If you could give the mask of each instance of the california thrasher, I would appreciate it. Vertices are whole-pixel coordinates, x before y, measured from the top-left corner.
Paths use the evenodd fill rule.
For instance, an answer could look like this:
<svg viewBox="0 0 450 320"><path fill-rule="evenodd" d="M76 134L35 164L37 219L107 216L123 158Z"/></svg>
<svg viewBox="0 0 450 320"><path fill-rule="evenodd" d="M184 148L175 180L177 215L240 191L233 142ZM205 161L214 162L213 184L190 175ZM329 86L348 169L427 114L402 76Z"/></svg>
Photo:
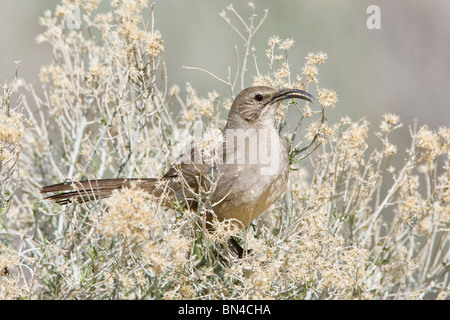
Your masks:
<svg viewBox="0 0 450 320"><path fill-rule="evenodd" d="M215 215L219 221L230 219L241 228L247 226L279 198L283 193L288 181L289 167L288 155L274 123L275 110L282 100L298 98L312 102L314 98L305 91L297 89L283 89L279 90L269 87L257 86L245 89L238 94L231 107L226 125L222 132L222 141L215 157L204 154L196 148L192 148L189 156L182 157L180 162L170 168L162 178L120 179L105 179L74 182L73 181L42 187L41 193L58 193L45 197L64 205L73 201L79 202L89 201L110 196L114 190L129 187L133 184L156 196L166 195L165 205L170 207L174 200L181 200L194 210L198 208L199 201L210 204L209 222Z"/></svg>

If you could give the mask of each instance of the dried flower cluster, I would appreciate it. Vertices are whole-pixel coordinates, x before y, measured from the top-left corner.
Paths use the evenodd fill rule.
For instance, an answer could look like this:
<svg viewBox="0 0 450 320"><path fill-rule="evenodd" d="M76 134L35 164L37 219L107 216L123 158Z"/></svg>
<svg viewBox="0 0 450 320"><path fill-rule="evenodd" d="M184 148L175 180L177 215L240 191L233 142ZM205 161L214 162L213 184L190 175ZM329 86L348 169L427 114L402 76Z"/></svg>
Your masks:
<svg viewBox="0 0 450 320"><path fill-rule="evenodd" d="M294 44L294 39L269 38L263 63L259 59L251 40L268 15L266 10L259 19L254 3L249 3L250 18L244 19L231 4L220 15L243 42L236 74L223 79L199 67L229 89L233 96L248 84L299 88L314 92L319 103L302 106L293 101L281 106L277 117L289 148L292 169L287 194L251 227L239 232L231 222L215 222L215 232L208 231L204 220L211 207L207 197L198 194L200 204L195 212L175 201L170 210L161 205L164 197L156 198L135 187L116 192L108 199L62 207L40 198L39 187L57 181L114 177L158 177L167 169L195 134L197 122L211 131L201 142L203 147L213 150L217 142L212 132L221 130L231 102L214 91L201 98L191 85L168 87L162 55L164 50L162 34L155 28L153 9L145 0L110 1L111 12L99 12L97 0L67 0L42 16L41 23L47 30L37 38L39 42L48 42L53 48L53 61L41 69L42 98L25 86L28 96L12 108L10 95L18 89L13 84L5 85L0 108L0 242L0 298L91 299L414 299L430 298L448 299L450 228L450 128L410 127L411 146L394 145L391 137L402 125L399 116L389 113L383 116L378 132L373 133L367 120L354 121L346 116L333 125L326 121L325 113L339 104L336 92L319 86L319 67L329 58L322 52L307 54L304 66L296 71L288 64L288 53ZM226 242L232 235L252 252L238 260ZM298 111L298 126L286 129L285 113L289 107ZM247 73L249 63L255 63L256 74L249 80ZM373 134L380 140L379 146L368 142ZM150 22L143 19L150 11Z"/></svg>
<svg viewBox="0 0 450 320"><path fill-rule="evenodd" d="M23 97L18 97L13 94L17 88L17 75L20 63L17 63L17 68L12 81L10 83L6 82L2 86L3 91L0 97L0 220L7 215L13 203L15 194L19 188L20 183L19 160L22 142L22 138L29 123L25 121L22 114L21 105ZM25 295L26 290L21 282L20 277L12 277L11 273L21 262L19 258L18 252L9 246L9 241L3 241L0 237L0 300L7 299L11 299ZM17 106L13 106L12 100L20 101Z"/></svg>

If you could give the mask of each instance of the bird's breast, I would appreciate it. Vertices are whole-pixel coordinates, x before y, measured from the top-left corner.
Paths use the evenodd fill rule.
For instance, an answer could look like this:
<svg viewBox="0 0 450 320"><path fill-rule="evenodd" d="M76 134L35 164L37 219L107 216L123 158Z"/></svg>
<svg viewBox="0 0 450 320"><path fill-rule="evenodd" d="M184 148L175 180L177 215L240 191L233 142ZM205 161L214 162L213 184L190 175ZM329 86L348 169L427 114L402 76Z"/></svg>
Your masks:
<svg viewBox="0 0 450 320"><path fill-rule="evenodd" d="M222 190L214 195L214 200L219 202L214 211L220 220L231 219L238 219L245 227L268 208L283 194L288 180L289 166L287 152L275 128L266 131L256 130L247 135L239 134L234 134L235 138L241 139L241 141L231 140L228 134L226 141L227 145L225 162L220 169L221 173L217 190Z"/></svg>

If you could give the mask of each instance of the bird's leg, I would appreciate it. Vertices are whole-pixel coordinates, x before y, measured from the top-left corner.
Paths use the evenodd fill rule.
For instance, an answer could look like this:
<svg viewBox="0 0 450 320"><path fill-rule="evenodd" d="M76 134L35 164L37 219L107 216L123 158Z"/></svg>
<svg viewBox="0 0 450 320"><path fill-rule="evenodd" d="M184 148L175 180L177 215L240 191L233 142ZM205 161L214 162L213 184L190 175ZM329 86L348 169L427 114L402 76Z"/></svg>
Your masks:
<svg viewBox="0 0 450 320"><path fill-rule="evenodd" d="M234 237L230 237L229 241L228 239L228 244L235 250L239 258L241 259L246 255L250 254L252 250L251 249L245 250L244 250Z"/></svg>

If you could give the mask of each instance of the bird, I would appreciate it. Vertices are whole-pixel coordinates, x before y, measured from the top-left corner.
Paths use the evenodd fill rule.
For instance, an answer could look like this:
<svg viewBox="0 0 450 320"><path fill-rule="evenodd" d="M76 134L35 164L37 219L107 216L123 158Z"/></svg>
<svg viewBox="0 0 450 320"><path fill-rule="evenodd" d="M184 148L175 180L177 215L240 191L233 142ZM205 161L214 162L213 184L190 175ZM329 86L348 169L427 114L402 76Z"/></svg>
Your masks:
<svg viewBox="0 0 450 320"><path fill-rule="evenodd" d="M300 99L313 103L314 97L306 91L294 88L278 89L266 86L252 86L241 91L236 97L230 109L225 127L221 130L219 147L214 154L206 152L199 147L194 147L178 159L161 178L129 178L99 179L79 181L69 181L42 187L40 191L44 197L63 205L73 202L91 201L111 196L113 191L136 186L157 197L165 196L164 205L171 208L175 202L180 201L193 211L197 210L200 203L209 203L207 218L210 227L214 218L221 222L229 220L239 229L245 228L250 224L284 194L288 181L290 167L288 153L276 127L275 116L278 107L284 99ZM232 239L232 245L236 247L236 240ZM243 252L237 247L240 256Z"/></svg>

